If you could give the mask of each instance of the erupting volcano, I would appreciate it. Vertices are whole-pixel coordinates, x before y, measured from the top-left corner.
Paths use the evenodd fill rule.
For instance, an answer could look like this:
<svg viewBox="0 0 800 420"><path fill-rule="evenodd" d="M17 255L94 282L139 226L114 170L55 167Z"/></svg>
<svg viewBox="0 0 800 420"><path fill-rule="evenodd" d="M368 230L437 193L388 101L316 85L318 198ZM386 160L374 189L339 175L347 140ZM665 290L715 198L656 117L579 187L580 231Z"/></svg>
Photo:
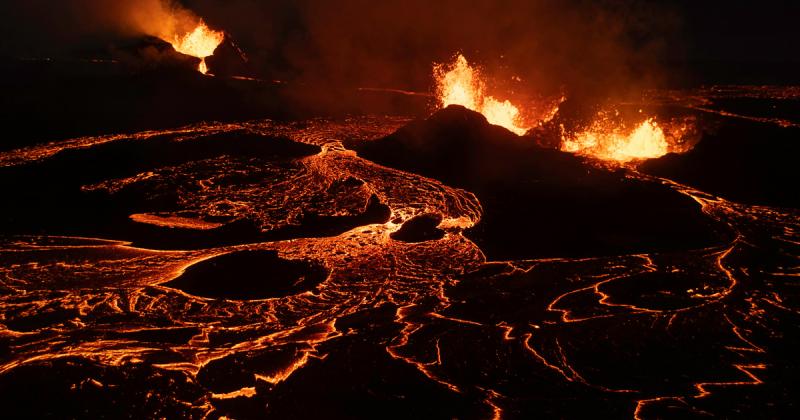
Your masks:
<svg viewBox="0 0 800 420"><path fill-rule="evenodd" d="M736 4L705 6L706 2L567 2L478 0L463 3L428 1L298 1L30 0L0 11L23 21L7 23L0 48L3 123L0 150L0 399L3 418L265 419L527 419L798 418L800 331L800 201L796 160L800 149L800 72L783 50L795 27L796 12L780 25L765 25L764 4L736 13Z"/></svg>
<svg viewBox="0 0 800 420"><path fill-rule="evenodd" d="M169 41L177 52L201 59L197 70L203 74L208 74L208 68L205 59L214 54L214 52L223 41L225 36L223 32L212 30L201 20L192 31L183 35L175 35L173 39Z"/></svg>
<svg viewBox="0 0 800 420"><path fill-rule="evenodd" d="M519 135L523 134L530 128L523 125L519 109L508 100L500 101L486 93L486 85L479 70L471 66L462 54L458 54L452 63L446 64L438 64L434 66L434 74L436 81L436 94L441 107L446 107L450 105L460 105L483 114L491 124L499 125Z"/></svg>
<svg viewBox="0 0 800 420"><path fill-rule="evenodd" d="M561 126L561 150L595 157L600 159L627 162L637 159L657 158L677 149L672 147L663 130L653 118L649 118L639 123L632 129L626 128L625 124L607 117L600 112L587 129L576 131L567 131ZM462 54L457 54L452 63L434 65L435 92L438 104L442 108L452 105L459 105L482 114L490 124L499 125L518 135L525 135L531 127L523 122L522 113L519 107L508 100L501 101L486 93L487 89L486 79L478 68L471 66ZM558 111L557 104L552 112L545 116L542 122L548 122Z"/></svg>

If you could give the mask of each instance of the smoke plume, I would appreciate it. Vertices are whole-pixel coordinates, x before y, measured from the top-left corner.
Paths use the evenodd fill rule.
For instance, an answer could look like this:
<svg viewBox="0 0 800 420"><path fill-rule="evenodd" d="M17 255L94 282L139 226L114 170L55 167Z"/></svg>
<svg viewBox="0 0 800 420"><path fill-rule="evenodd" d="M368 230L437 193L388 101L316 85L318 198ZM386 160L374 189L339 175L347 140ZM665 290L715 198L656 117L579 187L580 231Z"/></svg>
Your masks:
<svg viewBox="0 0 800 420"><path fill-rule="evenodd" d="M85 50L139 36L147 35L169 40L192 29L201 18L178 2L167 0L72 0L68 2L55 2L47 0L27 0L18 2L4 2L0 7L1 14L13 20L2 28L2 38L0 50L4 55L33 56L45 55L58 57L67 55L77 50Z"/></svg>
<svg viewBox="0 0 800 420"><path fill-rule="evenodd" d="M582 92L617 92L659 81L664 75L659 62L667 45L673 53L681 48L674 35L681 24L670 6L623 0L590 1L586 0L480 0L467 2L462 0L346 0L327 2L312 0L185 0L181 2L164 0L78 0L55 2L48 0L26 0L0 6L2 13L12 21L4 26L0 54L61 56L79 50L95 49L145 34L170 39L196 25L201 16L213 29L226 30L247 53L259 78L303 83L311 89L338 86L380 87L416 90L430 90L432 63L449 61L458 51L483 67L484 73L506 91L556 92L564 86Z"/></svg>

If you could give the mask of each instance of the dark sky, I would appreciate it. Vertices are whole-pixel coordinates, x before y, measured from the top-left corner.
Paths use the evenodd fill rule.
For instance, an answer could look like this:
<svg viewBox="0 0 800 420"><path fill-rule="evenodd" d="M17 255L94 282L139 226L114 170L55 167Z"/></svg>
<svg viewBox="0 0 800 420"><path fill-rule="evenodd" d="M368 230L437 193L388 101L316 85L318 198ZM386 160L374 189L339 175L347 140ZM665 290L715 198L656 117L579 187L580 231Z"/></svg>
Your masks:
<svg viewBox="0 0 800 420"><path fill-rule="evenodd" d="M677 8L681 16L682 32L689 57L697 59L800 61L800 1L722 1L683 1Z"/></svg>
<svg viewBox="0 0 800 420"><path fill-rule="evenodd" d="M731 61L800 61L800 6L800 2L752 1L650 1L528 0L510 1L488 0L348 0L332 1L310 0L183 0L182 5L205 19L214 27L226 30L249 55L253 67L263 77L323 84L331 83L402 87L419 87L429 82L431 62L446 60L459 50L482 65L500 81L517 75L545 90L558 88L559 84L609 86L651 82L675 77L663 62L722 60ZM144 33L142 19L163 0L77 0L56 2L49 0L4 0L0 5L0 14L6 20L0 27L0 55L8 57L68 57L114 47Z"/></svg>

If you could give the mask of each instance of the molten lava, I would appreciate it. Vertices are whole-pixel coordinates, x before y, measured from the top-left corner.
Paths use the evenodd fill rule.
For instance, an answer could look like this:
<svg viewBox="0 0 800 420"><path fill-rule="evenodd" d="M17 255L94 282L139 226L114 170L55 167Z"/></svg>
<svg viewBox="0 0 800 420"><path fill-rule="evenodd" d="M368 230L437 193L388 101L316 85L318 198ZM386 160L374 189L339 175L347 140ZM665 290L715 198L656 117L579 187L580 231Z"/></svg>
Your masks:
<svg viewBox="0 0 800 420"><path fill-rule="evenodd" d="M434 66L434 76L436 80L436 94L442 108L453 104L460 105L483 114L489 123L501 126L519 135L524 134L530 128L524 126L520 118L520 110L508 100L500 101L486 94L486 88L478 70L469 65L465 57L460 53L452 64L438 64Z"/></svg>
<svg viewBox="0 0 800 420"><path fill-rule="evenodd" d="M600 120L585 131L571 135L564 134L562 140L562 150L570 152L595 156L601 159L625 162L637 159L643 159L659 157L669 152L669 143L662 128L651 118L639 124L635 129L628 131L623 127L610 127L606 120Z"/></svg>
<svg viewBox="0 0 800 420"><path fill-rule="evenodd" d="M181 53L202 59L197 70L207 75L208 69L204 58L211 56L224 39L224 33L220 31L215 31L211 29L201 20L194 30L181 36L176 35L171 42L174 49Z"/></svg>

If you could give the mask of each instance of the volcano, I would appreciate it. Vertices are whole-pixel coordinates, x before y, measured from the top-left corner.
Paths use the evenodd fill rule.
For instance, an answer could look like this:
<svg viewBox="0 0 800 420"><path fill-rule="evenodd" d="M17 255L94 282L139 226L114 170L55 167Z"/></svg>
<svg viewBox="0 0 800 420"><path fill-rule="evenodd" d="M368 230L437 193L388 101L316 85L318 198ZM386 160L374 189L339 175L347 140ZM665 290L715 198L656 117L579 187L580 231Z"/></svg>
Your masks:
<svg viewBox="0 0 800 420"><path fill-rule="evenodd" d="M453 104L423 121L413 123L382 139L356 146L359 155L380 164L424 175L474 193L482 204L482 220L465 235L477 243L489 259L507 260L565 256L594 256L641 252L665 251L676 248L710 246L718 240L714 232L724 230L703 214L698 203L658 182L629 178L624 171L594 167L572 154L544 148L501 127L489 124L483 115Z"/></svg>
<svg viewBox="0 0 800 420"><path fill-rule="evenodd" d="M45 36L48 28L23 19L66 9L105 31L84 35L65 12L55 21L71 30L46 43L62 49L52 57L4 54L8 44L32 49L25 38L7 36L0 46L2 137L0 151L0 402L6 418L332 419L723 418L798 418L797 355L800 351L800 203L796 194L800 82L776 78L796 68L779 60L757 62L761 80L735 79L750 63L733 70L668 59L702 52L703 38L687 51L667 29L682 15L651 3L644 11L602 4L477 3L456 8L452 2L336 2L196 2L198 13L162 0L108 3L55 4L17 16ZM676 77L687 68L703 79L664 80L648 72L655 38L675 49L655 60L660 71ZM698 33L732 35L719 26L735 5L714 8ZM769 33L757 18L763 6L748 8L746 23ZM759 55L785 44L786 36L758 48ZM746 54L748 44L737 37L736 54Z"/></svg>

